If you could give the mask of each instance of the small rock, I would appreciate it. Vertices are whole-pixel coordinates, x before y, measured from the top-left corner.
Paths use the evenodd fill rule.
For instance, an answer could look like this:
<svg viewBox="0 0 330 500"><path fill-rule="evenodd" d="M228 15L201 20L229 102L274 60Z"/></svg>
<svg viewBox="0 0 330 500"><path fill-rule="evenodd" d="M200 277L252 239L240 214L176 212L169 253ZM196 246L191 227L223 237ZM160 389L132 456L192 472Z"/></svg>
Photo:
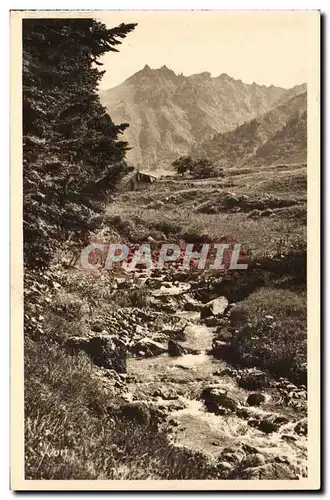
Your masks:
<svg viewBox="0 0 330 500"><path fill-rule="evenodd" d="M275 462L278 463L282 463L290 465L290 462L287 456L276 456L274 459Z"/></svg>
<svg viewBox="0 0 330 500"><path fill-rule="evenodd" d="M259 453L252 453L254 454L249 454L245 459L244 458L240 464L240 468L245 469L251 467L255 467L260 466L265 464L265 458L263 454Z"/></svg>
<svg viewBox="0 0 330 500"><path fill-rule="evenodd" d="M227 414L228 412L232 412L237 409L238 403L233 399L227 396L227 390L220 386L214 385L216 386L211 386L204 389L201 394L201 399L203 399L205 405L210 412L217 414Z"/></svg>
<svg viewBox="0 0 330 500"><path fill-rule="evenodd" d="M210 316L205 319L205 325L208 327L213 327L217 326L218 322L217 318L214 316Z"/></svg>
<svg viewBox="0 0 330 500"><path fill-rule="evenodd" d="M217 464L217 468L219 472L220 473L225 475L231 472L233 466L227 462L218 462Z"/></svg>
<svg viewBox="0 0 330 500"><path fill-rule="evenodd" d="M174 389L157 389L153 394L154 397L159 397L165 400L174 400L178 399L179 396L178 395Z"/></svg>
<svg viewBox="0 0 330 500"><path fill-rule="evenodd" d="M291 435L283 434L281 437L281 439L291 442L293 442L297 441L297 438Z"/></svg>
<svg viewBox="0 0 330 500"><path fill-rule="evenodd" d="M278 430L278 426L273 422L266 420L262 420L264 421L261 421L258 428L259 428L259 430L265 433L270 433L274 432Z"/></svg>
<svg viewBox="0 0 330 500"><path fill-rule="evenodd" d="M287 417L283 416L274 416L276 417L272 420L275 425L280 426L284 425L288 423L289 423L289 419Z"/></svg>
<svg viewBox="0 0 330 500"><path fill-rule="evenodd" d="M251 415L249 410L245 408L238 408L236 412L236 415L240 418L241 418L245 419L250 418Z"/></svg>
<svg viewBox="0 0 330 500"><path fill-rule="evenodd" d="M183 309L186 311L200 311L200 310L202 306L199 302L192 298L190 295L186 294L182 297L184 300Z"/></svg>
<svg viewBox="0 0 330 500"><path fill-rule="evenodd" d="M130 349L133 354L137 354L142 351L148 357L160 355L164 353L167 351L166 347L162 344L151 339L147 337L145 337L141 339Z"/></svg>
<svg viewBox="0 0 330 500"><path fill-rule="evenodd" d="M225 447L221 452L218 458L219 461L223 461L228 462L232 464L237 465L241 460L245 458L245 454L243 450L240 448L229 447Z"/></svg>
<svg viewBox="0 0 330 500"><path fill-rule="evenodd" d="M242 446L242 448L246 453L251 454L259 454L260 452L261 451L257 448L250 445L246 443L245 442Z"/></svg>
<svg viewBox="0 0 330 500"><path fill-rule="evenodd" d="M303 420L299 422L298 422L294 428L294 431L299 435L304 435L306 436L308 432L308 429L307 420Z"/></svg>
<svg viewBox="0 0 330 500"><path fill-rule="evenodd" d="M258 428L260 424L260 421L256 419L251 419L248 421L248 425L252 427Z"/></svg>

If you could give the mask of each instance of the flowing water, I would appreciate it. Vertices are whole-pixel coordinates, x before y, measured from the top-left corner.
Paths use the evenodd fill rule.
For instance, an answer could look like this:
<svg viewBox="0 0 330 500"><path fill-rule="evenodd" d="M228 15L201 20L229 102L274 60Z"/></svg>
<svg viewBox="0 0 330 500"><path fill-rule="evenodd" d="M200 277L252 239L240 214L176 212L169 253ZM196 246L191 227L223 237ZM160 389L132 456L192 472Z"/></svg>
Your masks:
<svg viewBox="0 0 330 500"><path fill-rule="evenodd" d="M141 359L131 358L128 363L128 375L132 380L129 384L129 388L135 399L152 401L160 406L174 405L168 419L176 422L175 442L216 456L226 446L240 446L244 443L257 448L261 452L270 456L279 456L298 468L303 476L306 472L307 448L307 437L295 434L294 427L303 415L279 402L279 394L273 389L263 390L266 400L262 407L248 407L252 417L265 417L270 414L288 417L290 422L280 427L279 431L267 434L249 425L246 420L234 414L220 416L208 412L199 397L203 388L213 384L219 384L226 390L228 395L240 403L242 407L247 407L246 400L251 392L241 388L233 376L214 374L231 366L223 360L219 360L208 354L211 347L214 332L211 328L198 323L199 314L178 312L176 316L188 318L189 323L185 330L185 341L180 344L201 351L198 355L188 354L177 357L170 357L166 355ZM167 397L163 398L157 394L161 390L175 393L175 401ZM174 403L180 403L177 409Z"/></svg>

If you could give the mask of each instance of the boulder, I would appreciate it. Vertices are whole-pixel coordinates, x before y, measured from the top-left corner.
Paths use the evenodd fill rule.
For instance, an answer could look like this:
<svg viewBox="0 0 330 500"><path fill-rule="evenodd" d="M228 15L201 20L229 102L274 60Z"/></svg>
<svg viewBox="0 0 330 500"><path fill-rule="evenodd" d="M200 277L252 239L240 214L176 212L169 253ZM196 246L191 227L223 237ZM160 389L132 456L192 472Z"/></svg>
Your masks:
<svg viewBox="0 0 330 500"><path fill-rule="evenodd" d="M184 341L186 337L185 335L185 331L186 325L185 326L177 328L171 327L167 327L162 330L162 335L165 337L170 338L173 340L179 340Z"/></svg>
<svg viewBox="0 0 330 500"><path fill-rule="evenodd" d="M118 373L126 373L126 347L115 344L113 336L100 334L94 337L90 338L70 337L65 344L70 353L75 353L82 351L89 355L95 365L101 367L114 370Z"/></svg>
<svg viewBox="0 0 330 500"><path fill-rule="evenodd" d="M171 339L169 340L168 341L168 352L169 356L173 357L177 357L181 356L185 354L199 354L199 351L197 350L182 346L182 345L175 341Z"/></svg>
<svg viewBox="0 0 330 500"><path fill-rule="evenodd" d="M285 455L279 455L275 457L274 460L277 463L282 463L290 465L290 463L289 458Z"/></svg>
<svg viewBox="0 0 330 500"><path fill-rule="evenodd" d="M171 314L173 313L173 314L177 312L177 304L173 298L174 297L162 295L157 295L159 296L151 296L148 298L149 306L159 311Z"/></svg>
<svg viewBox="0 0 330 500"><path fill-rule="evenodd" d="M227 395L227 390L219 386L211 386L204 389L201 394L201 399L204 400L205 407L211 412L217 414L226 414L237 410L238 404L235 400L228 396Z"/></svg>
<svg viewBox="0 0 330 500"><path fill-rule="evenodd" d="M259 393L252 393L254 394L250 394L247 399L247 404L250 406L260 406L260 404L265 402L265 397L263 394Z"/></svg>
<svg viewBox="0 0 330 500"><path fill-rule="evenodd" d="M214 375L221 376L227 376L236 377L237 375L237 370L233 368L229 367L226 368L222 370L216 370L218 371L214 372Z"/></svg>
<svg viewBox="0 0 330 500"><path fill-rule="evenodd" d="M159 397L165 400L177 400L179 396L175 390L176 389L157 389L153 394L154 397Z"/></svg>
<svg viewBox="0 0 330 500"><path fill-rule="evenodd" d="M218 359L228 359L231 348L230 343L215 339L212 343L212 348L211 352L214 357Z"/></svg>
<svg viewBox="0 0 330 500"><path fill-rule="evenodd" d="M169 356L174 357L183 356L181 355L186 354L186 349L178 343L173 340L170 339L168 342L168 352Z"/></svg>
<svg viewBox="0 0 330 500"><path fill-rule="evenodd" d="M122 290L126 290L131 289L133 282L129 280L124 280L117 283L117 288Z"/></svg>
<svg viewBox="0 0 330 500"><path fill-rule="evenodd" d="M200 313L201 319L205 319L209 317L210 316L219 316L223 315L228 307L229 303L225 296L221 296L205 304L202 308Z"/></svg>
<svg viewBox="0 0 330 500"><path fill-rule="evenodd" d="M91 325L91 330L97 333L98 333L102 332L103 328L102 324L100 322L96 321Z"/></svg>
<svg viewBox="0 0 330 500"><path fill-rule="evenodd" d="M143 337L145 338L140 339L132 348L131 350L133 354L137 354L143 352L146 357L150 357L160 355L166 352L167 352L167 348L162 344L159 342L153 340L148 337Z"/></svg>
<svg viewBox="0 0 330 500"><path fill-rule="evenodd" d="M236 415L241 418L246 419L253 418L259 420L260 418L260 414L259 410L255 407L250 406L248 407L239 407L236 412Z"/></svg>
<svg viewBox="0 0 330 500"><path fill-rule="evenodd" d="M171 402L167 405L166 409L169 413L180 410L186 408L186 403L182 401L176 400L171 400Z"/></svg>
<svg viewBox="0 0 330 500"><path fill-rule="evenodd" d="M297 440L297 438L291 435L285 434L284 433L281 437L281 439L282 439L289 442L296 442Z"/></svg>
<svg viewBox="0 0 330 500"><path fill-rule="evenodd" d="M173 365L177 368L187 371L191 370L190 369L190 367L188 366L183 365L179 364L178 364ZM184 381L179 381L178 379L177 383L187 383Z"/></svg>

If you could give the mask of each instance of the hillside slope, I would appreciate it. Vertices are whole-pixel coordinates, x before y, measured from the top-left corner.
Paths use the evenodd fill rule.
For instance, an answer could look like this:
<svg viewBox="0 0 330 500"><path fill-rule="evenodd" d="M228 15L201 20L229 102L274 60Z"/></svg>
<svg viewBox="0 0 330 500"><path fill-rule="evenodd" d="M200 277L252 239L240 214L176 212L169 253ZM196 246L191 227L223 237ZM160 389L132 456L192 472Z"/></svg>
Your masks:
<svg viewBox="0 0 330 500"><path fill-rule="evenodd" d="M306 128L307 96L306 92L302 92L283 103L278 105L259 117L255 118L248 122L227 133L215 135L211 140L205 142L195 153L204 155L229 167L261 163L266 164L281 158L285 152L285 158L291 162L295 162L299 150L299 160L305 161L307 134ZM292 158L290 158L290 150L292 150Z"/></svg>
<svg viewBox="0 0 330 500"><path fill-rule="evenodd" d="M301 85L289 90L272 86L268 87L254 83L250 85L224 74L214 78L207 72L189 76L177 75L165 66L158 69L152 69L146 65L143 69L132 76L120 85L101 93L101 100L113 118L115 122L126 122L131 125L123 135L132 148L127 158L142 169L168 169L172 161L179 156L190 154L192 150L218 133L225 133L267 111L287 97L301 91Z"/></svg>
<svg viewBox="0 0 330 500"><path fill-rule="evenodd" d="M303 163L307 163L307 110L301 116L297 116L292 118L283 129L278 131L269 141L256 150L255 155L251 158L250 165L265 165L286 163L288 164Z"/></svg>

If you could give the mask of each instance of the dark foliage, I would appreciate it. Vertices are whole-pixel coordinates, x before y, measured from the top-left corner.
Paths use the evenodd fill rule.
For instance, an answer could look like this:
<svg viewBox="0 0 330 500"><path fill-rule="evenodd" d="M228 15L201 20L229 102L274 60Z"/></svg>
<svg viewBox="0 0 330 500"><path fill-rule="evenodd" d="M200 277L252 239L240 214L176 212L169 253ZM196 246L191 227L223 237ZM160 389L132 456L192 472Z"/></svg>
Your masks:
<svg viewBox="0 0 330 500"><path fill-rule="evenodd" d="M34 338L39 338L43 333L43 312L46 305L50 303L54 287L58 286L58 275L47 268L57 248L63 246L68 239L81 245L88 240L89 233L95 230L101 222L104 203L115 189L116 185L126 170L125 155L127 144L117 138L127 128L127 124L115 125L100 102L98 94L98 83L104 72L97 70L97 58L108 51L116 51L121 39L134 29L135 24L125 25L110 29L91 19L25 19L23 23L23 178L24 260L25 270L24 281L25 299L24 322L25 332Z"/></svg>
<svg viewBox="0 0 330 500"><path fill-rule="evenodd" d="M223 168L216 165L208 159L199 157L194 159L186 156L182 156L174 161L172 164L178 174L182 176L189 173L192 178L206 178L219 177L223 176Z"/></svg>
<svg viewBox="0 0 330 500"><path fill-rule="evenodd" d="M25 266L40 267L49 262L57 245L70 237L81 241L98 226L103 203L122 175L125 164L124 159L128 144L117 139L125 129L127 124L115 125L100 102L97 90L98 83L104 72L97 70L99 56L109 51L114 51L124 37L135 28L134 24L120 26L110 29L91 19L26 19L23 24L23 178L24 200L24 252Z"/></svg>

